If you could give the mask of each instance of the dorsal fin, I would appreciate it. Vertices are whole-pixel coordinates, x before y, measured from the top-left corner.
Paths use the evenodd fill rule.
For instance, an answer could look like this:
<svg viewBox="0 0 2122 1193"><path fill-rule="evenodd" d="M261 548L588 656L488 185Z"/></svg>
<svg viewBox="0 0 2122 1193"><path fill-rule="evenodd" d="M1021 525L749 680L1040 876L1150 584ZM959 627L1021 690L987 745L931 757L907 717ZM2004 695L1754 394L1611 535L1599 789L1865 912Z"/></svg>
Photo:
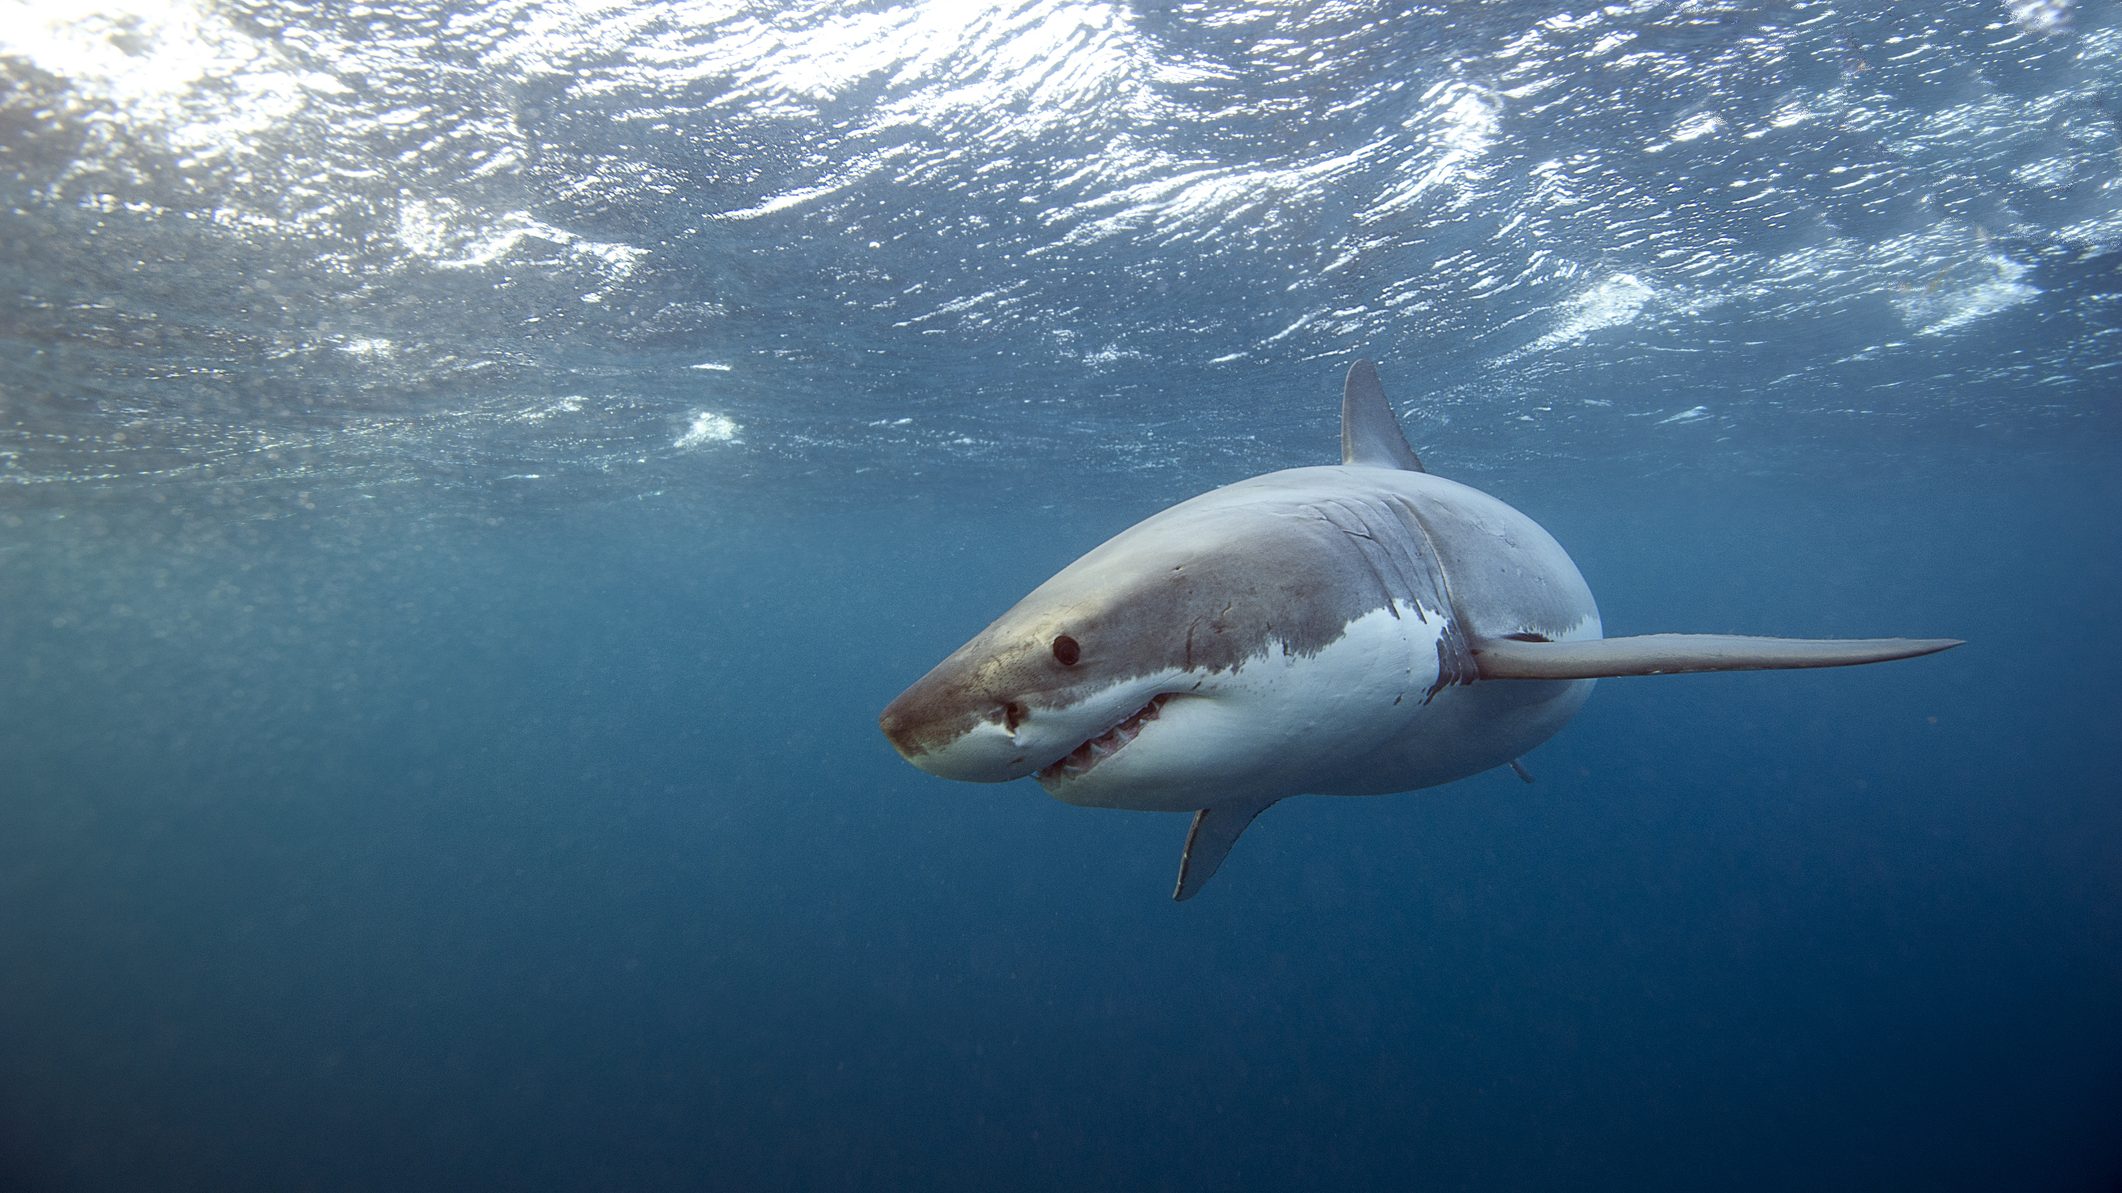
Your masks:
<svg viewBox="0 0 2122 1193"><path fill-rule="evenodd" d="M1263 802L1226 805L1201 810L1195 814L1189 831L1173 896L1175 901L1185 901L1197 893L1216 872L1241 834L1259 814L1277 800L1270 799Z"/></svg>
<svg viewBox="0 0 2122 1193"><path fill-rule="evenodd" d="M1350 368L1345 381L1342 414L1342 464L1347 465L1393 468L1421 472L1426 471L1414 450L1409 445L1385 396L1375 366L1369 360L1358 360Z"/></svg>

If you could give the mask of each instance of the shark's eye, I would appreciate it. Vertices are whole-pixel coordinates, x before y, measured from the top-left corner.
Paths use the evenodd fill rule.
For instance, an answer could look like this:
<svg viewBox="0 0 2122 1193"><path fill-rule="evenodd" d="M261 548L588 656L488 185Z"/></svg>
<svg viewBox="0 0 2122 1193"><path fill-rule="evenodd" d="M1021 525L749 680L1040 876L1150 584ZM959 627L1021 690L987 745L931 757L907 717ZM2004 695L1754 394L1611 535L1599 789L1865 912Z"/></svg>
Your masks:
<svg viewBox="0 0 2122 1193"><path fill-rule="evenodd" d="M1064 666L1074 666L1080 659L1080 646L1072 636L1061 635L1054 640L1051 647L1054 658Z"/></svg>

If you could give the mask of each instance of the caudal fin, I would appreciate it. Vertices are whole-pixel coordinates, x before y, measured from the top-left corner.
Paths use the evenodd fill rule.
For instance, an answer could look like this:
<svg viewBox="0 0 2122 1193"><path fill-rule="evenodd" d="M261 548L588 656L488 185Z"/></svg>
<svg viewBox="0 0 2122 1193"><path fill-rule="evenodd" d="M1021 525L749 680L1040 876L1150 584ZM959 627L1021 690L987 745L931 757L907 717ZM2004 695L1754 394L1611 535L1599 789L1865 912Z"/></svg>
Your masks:
<svg viewBox="0 0 2122 1193"><path fill-rule="evenodd" d="M1955 639L1799 639L1726 635L1658 634L1567 642L1527 641L1511 638L1490 639L1474 644L1472 651L1481 679L1569 680L1680 673L1849 666L1916 657L1941 651L1963 644Z"/></svg>

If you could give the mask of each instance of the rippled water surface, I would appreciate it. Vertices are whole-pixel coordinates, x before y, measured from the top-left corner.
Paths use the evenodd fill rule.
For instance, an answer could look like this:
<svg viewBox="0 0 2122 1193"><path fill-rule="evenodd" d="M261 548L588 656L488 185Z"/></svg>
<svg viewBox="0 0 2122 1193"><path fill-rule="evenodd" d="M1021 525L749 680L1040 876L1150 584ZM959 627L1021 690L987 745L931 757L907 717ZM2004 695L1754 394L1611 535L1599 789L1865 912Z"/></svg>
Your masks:
<svg viewBox="0 0 2122 1193"><path fill-rule="evenodd" d="M534 472L547 489L610 494L824 471L1010 468L1019 442L1108 427L1074 449L1084 467L1117 472L1209 451L1261 464L1315 411L1292 400L1354 348L1396 363L1427 411L1478 426L1486 449L1534 454L1690 449L1711 430L1764 447L2062 432L2103 416L2091 395L2114 378L2121 36L2108 6L1621 4L1578 13L1521 5L756 5L596 3L338 6L104 3L94 11L19 3L5 35L6 275L4 481L29 486L275 478L339 487L412 482L482 490Z"/></svg>
<svg viewBox="0 0 2122 1193"><path fill-rule="evenodd" d="M0 1L0 958L0 1185L12 1188L2111 1188L2122 1179L2122 862L2114 594L2122 583L2122 8L2101 0L1604 4L653 3L613 0L342 4ZM1183 822L1059 807L1030 788L955 789L900 764L873 727L890 696L1034 583L1137 516L1245 474L1332 459L1340 369L1372 356L1425 459L1526 509L1571 548L1616 631L1956 634L1968 648L1890 669L1609 683L1531 769L1392 800L1294 801L1262 822L1203 900L1166 903Z"/></svg>

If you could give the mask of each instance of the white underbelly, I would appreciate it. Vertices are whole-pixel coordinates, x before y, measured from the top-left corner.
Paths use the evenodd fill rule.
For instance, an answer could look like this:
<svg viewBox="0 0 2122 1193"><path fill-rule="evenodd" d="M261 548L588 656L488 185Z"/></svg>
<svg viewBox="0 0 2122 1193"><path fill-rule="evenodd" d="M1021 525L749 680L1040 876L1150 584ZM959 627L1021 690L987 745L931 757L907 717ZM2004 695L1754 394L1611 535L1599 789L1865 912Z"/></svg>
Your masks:
<svg viewBox="0 0 2122 1193"><path fill-rule="evenodd" d="M1445 688L1404 721L1402 728L1368 755L1350 759L1326 775L1311 793L1329 795L1373 795L1412 790L1446 783L1505 764L1542 743L1563 727L1583 704L1595 681L1489 681Z"/></svg>

